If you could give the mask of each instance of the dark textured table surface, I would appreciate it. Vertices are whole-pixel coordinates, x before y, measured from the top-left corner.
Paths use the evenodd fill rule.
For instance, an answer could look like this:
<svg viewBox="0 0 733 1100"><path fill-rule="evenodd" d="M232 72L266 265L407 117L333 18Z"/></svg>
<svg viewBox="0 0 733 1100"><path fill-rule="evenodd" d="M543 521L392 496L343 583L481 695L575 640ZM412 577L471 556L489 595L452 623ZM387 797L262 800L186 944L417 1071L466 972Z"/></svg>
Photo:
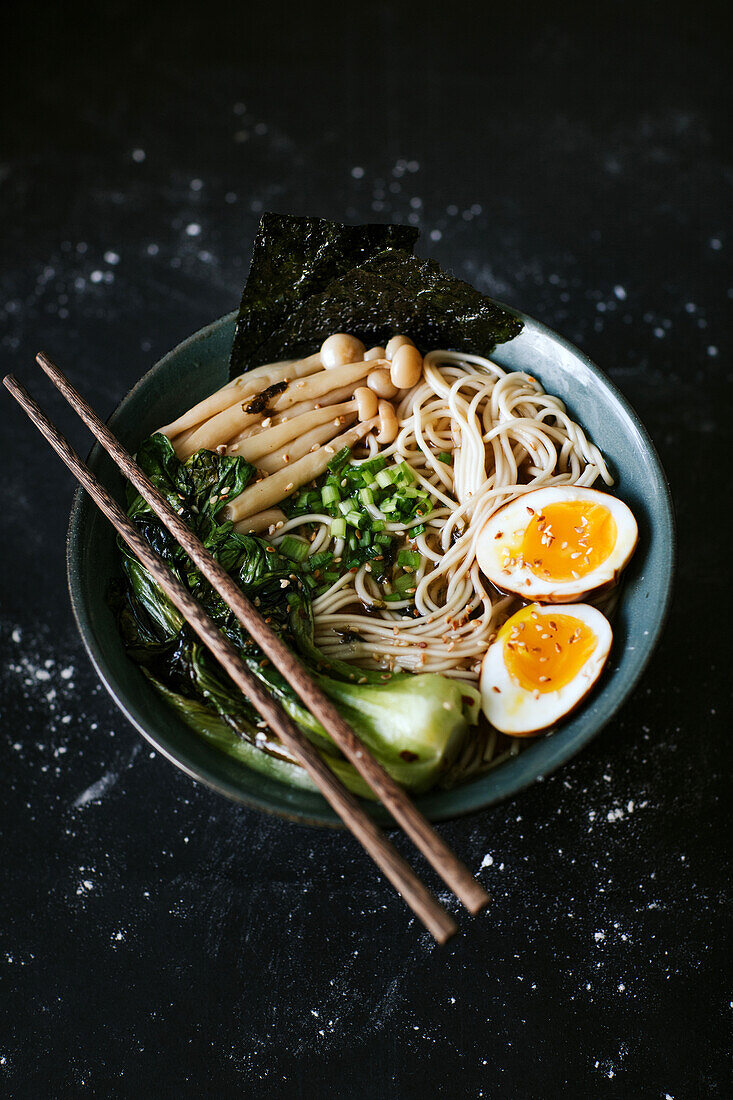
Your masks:
<svg viewBox="0 0 733 1100"><path fill-rule="evenodd" d="M2 363L27 381L82 451L87 438L31 363L40 346L54 354L100 411L108 413L142 373L177 341L236 306L259 213L268 208L347 219L409 221L423 228L419 251L568 336L605 368L648 425L671 481L678 513L680 558L674 607L661 645L631 701L585 753L553 777L493 810L440 828L493 894L494 906L444 949L435 948L347 835L295 826L226 803L173 769L140 741L97 682L75 630L65 589L64 536L73 485L7 398L2 404L2 824L0 1093L22 1097L82 1095L330 1097L687 1098L731 1096L727 1061L733 1009L726 900L730 793L730 677L721 565L721 473L729 462L731 253L728 28L713 7L608 3L594 10L455 5L195 9L120 1L100 7L19 5L5 36L13 52L4 81L0 207Z"/></svg>

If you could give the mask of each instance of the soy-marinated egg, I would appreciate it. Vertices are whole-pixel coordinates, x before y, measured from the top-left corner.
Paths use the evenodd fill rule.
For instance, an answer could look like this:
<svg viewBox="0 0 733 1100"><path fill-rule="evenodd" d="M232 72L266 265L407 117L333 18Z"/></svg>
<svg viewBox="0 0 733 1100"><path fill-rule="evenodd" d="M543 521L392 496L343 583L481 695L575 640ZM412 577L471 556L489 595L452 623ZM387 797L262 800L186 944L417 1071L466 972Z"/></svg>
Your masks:
<svg viewBox="0 0 733 1100"><path fill-rule="evenodd" d="M638 530L634 515L623 502L606 493L573 485L535 490L516 499L491 516L479 534L476 552L480 568L490 581L501 590L545 603L571 602L614 582L629 560L637 542Z"/></svg>
<svg viewBox="0 0 733 1100"><path fill-rule="evenodd" d="M494 727L508 734L520 736L538 732L552 725L576 706L595 683L608 657L612 640L611 627L604 615L592 606L580 604L557 607L529 604L506 621L483 658L480 685L483 712Z"/></svg>

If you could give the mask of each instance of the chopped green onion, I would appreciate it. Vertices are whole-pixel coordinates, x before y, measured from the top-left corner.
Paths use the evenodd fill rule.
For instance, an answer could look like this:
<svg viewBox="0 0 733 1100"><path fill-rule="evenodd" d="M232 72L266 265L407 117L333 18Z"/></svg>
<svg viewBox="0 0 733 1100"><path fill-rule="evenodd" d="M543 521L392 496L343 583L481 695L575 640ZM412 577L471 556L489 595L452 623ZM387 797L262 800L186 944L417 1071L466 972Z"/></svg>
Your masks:
<svg viewBox="0 0 733 1100"><path fill-rule="evenodd" d="M361 502L366 505L370 505L374 504L374 495L371 489L367 487L360 489L358 495Z"/></svg>
<svg viewBox="0 0 733 1100"><path fill-rule="evenodd" d="M414 568L418 568L420 565L422 560L422 556L419 552L406 549L400 549L397 560L398 565L407 566Z"/></svg>
<svg viewBox="0 0 733 1100"><path fill-rule="evenodd" d="M291 560L299 562L304 561L308 554L309 547L308 543L301 539L287 534L280 545L280 552Z"/></svg>
<svg viewBox="0 0 733 1100"><path fill-rule="evenodd" d="M384 532L380 532L374 535L374 539L375 543L382 546L386 546L390 545L392 541L392 536L388 533Z"/></svg>
<svg viewBox="0 0 733 1100"><path fill-rule="evenodd" d="M425 524L422 523L410 528L409 535L410 538L414 538L424 533L426 529Z"/></svg>
<svg viewBox="0 0 733 1100"><path fill-rule="evenodd" d="M385 468L379 471L376 475L376 483L382 488L388 488L395 484L397 480L397 474L394 470L394 468L388 469Z"/></svg>
<svg viewBox="0 0 733 1100"><path fill-rule="evenodd" d="M381 511L384 513L392 512L397 510L397 501L394 499L387 499L389 500L382 501L379 506Z"/></svg>
<svg viewBox="0 0 733 1100"><path fill-rule="evenodd" d="M364 514L354 510L347 512L345 518L346 522L350 525L358 528L365 520Z"/></svg>
<svg viewBox="0 0 733 1100"><path fill-rule="evenodd" d="M329 471L336 473L340 472L349 460L351 451L349 447L343 447L328 464Z"/></svg>
<svg viewBox="0 0 733 1100"><path fill-rule="evenodd" d="M448 452L442 451L437 454L437 459L441 462L448 465L452 465L452 455Z"/></svg>
<svg viewBox="0 0 733 1100"><path fill-rule="evenodd" d="M331 521L330 530L332 537L337 538L342 538L346 536L346 520L341 517Z"/></svg>
<svg viewBox="0 0 733 1100"><path fill-rule="evenodd" d="M340 493L338 487L327 484L321 489L321 499L323 504L327 506L335 503L340 500Z"/></svg>
<svg viewBox="0 0 733 1100"><path fill-rule="evenodd" d="M385 530L386 524L384 520L374 520L372 523L372 528L371 528L373 532L380 532Z"/></svg>
<svg viewBox="0 0 733 1100"><path fill-rule="evenodd" d="M385 468L386 464L386 459L382 456L378 456L373 459L368 460L360 465L359 469L365 473L372 475L374 475Z"/></svg>
<svg viewBox="0 0 733 1100"><path fill-rule="evenodd" d="M415 481L416 477L412 470L406 462L402 461L397 468L404 481L411 483Z"/></svg>
<svg viewBox="0 0 733 1100"><path fill-rule="evenodd" d="M311 569L316 569L328 564L333 560L333 556L331 552L321 552L310 557L309 562Z"/></svg>

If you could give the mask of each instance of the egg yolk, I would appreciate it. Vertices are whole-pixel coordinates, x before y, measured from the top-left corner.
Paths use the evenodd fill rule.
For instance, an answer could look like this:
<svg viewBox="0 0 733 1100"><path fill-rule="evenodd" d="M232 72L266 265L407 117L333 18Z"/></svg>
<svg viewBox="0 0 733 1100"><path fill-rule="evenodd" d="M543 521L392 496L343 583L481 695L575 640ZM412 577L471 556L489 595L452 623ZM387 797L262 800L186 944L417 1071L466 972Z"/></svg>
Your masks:
<svg viewBox="0 0 733 1100"><path fill-rule="evenodd" d="M501 630L504 637L504 662L512 678L525 690L543 693L557 691L573 680L592 653L596 644L596 634L583 621L568 614L540 614L530 607L522 610L510 618Z"/></svg>
<svg viewBox="0 0 733 1100"><path fill-rule="evenodd" d="M533 515L525 530L521 546L521 553L527 567L537 576L560 581L567 581L585 576L604 562L612 552L617 536L616 522L610 511L602 505L580 500L549 504L540 512Z"/></svg>

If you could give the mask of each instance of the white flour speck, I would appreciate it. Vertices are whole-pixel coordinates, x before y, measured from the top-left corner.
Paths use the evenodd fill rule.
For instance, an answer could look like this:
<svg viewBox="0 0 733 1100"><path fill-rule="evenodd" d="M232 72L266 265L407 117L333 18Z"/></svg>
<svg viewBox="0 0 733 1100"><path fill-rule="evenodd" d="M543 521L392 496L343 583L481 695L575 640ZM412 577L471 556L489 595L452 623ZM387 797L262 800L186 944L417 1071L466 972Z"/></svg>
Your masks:
<svg viewBox="0 0 733 1100"><path fill-rule="evenodd" d="M112 771L107 771L99 780L92 784L77 796L73 803L73 807L77 809L81 808L92 802L100 800L107 791L117 782L119 778L118 774Z"/></svg>

